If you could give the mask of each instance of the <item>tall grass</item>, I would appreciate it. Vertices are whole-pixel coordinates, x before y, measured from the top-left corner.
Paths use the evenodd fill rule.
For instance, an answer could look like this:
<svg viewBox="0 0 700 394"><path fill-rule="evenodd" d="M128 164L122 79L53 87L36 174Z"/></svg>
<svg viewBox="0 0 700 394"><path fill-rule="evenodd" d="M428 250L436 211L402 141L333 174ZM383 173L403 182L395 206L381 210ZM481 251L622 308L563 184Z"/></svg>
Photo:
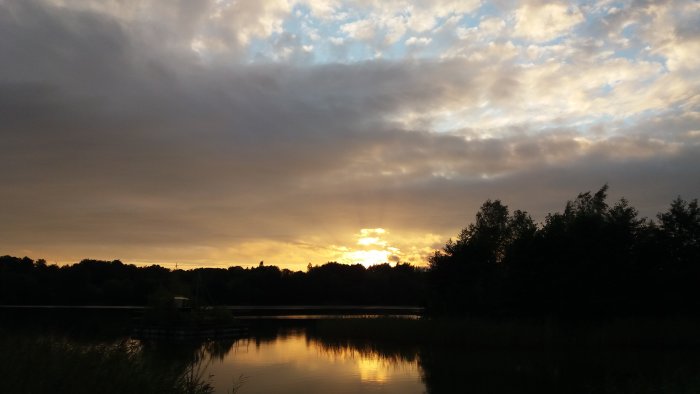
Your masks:
<svg viewBox="0 0 700 394"><path fill-rule="evenodd" d="M0 333L0 379L0 393L72 393L76 394L89 393L153 393L196 394L212 393L213 389L202 374L198 359L191 362L174 361L166 362L144 352L139 342L126 340L108 344L89 344L48 336L40 337L15 334Z"/></svg>

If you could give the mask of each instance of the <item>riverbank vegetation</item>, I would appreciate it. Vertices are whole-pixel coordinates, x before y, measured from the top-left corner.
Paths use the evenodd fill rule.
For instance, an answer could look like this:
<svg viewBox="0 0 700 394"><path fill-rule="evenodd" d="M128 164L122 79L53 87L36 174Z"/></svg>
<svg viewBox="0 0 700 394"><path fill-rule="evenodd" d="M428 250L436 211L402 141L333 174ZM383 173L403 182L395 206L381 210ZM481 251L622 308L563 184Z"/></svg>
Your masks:
<svg viewBox="0 0 700 394"><path fill-rule="evenodd" d="M206 394L214 391L203 374L200 360L190 358L186 360L158 358L144 351L142 343L124 339L110 342L82 342L78 340L47 335L31 335L2 331L0 337L0 370L2 374L0 381L0 393L116 393L162 393L185 394Z"/></svg>
<svg viewBox="0 0 700 394"><path fill-rule="evenodd" d="M537 225L527 213L519 210L512 212L498 200L485 202L477 214L475 222L463 229L456 240L449 240L443 250L435 253L430 260L430 289L429 306L434 314L471 315L560 316L611 316L696 314L700 307L700 213L697 200L687 202L679 198L673 201L668 211L658 215L655 221L639 217L636 209L623 199L611 205L607 202L607 184L595 193L585 192L566 204L564 211L548 215L543 224Z"/></svg>

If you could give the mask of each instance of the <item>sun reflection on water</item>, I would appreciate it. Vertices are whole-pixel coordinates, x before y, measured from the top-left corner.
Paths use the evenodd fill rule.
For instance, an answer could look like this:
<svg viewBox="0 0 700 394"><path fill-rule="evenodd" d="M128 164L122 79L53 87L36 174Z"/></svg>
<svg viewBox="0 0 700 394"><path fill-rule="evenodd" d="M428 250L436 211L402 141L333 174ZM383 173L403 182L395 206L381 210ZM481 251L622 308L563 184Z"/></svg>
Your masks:
<svg viewBox="0 0 700 394"><path fill-rule="evenodd" d="M383 383L387 381L389 365L377 357L375 358L365 357L357 360L357 367L361 381Z"/></svg>
<svg viewBox="0 0 700 394"><path fill-rule="evenodd" d="M329 392L346 394L369 391L371 386L381 386L382 392L393 393L417 393L425 391L421 381L417 360L413 358L386 354L366 344L351 345L347 342L315 338L312 334L301 332L278 333L274 338L258 338L252 341L246 346L235 347L220 361L212 364L207 373L211 375L218 392L225 392L231 380L232 372L236 376L242 375L246 377L245 388L251 392L280 393L294 392L321 393Z"/></svg>

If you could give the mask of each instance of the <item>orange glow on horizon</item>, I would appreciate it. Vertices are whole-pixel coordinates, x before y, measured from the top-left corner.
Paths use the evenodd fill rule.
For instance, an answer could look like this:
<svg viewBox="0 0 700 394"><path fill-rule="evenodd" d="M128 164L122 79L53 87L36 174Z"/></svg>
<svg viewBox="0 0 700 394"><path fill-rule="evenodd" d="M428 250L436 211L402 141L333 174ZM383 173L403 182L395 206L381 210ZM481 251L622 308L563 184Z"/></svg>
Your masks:
<svg viewBox="0 0 700 394"><path fill-rule="evenodd" d="M378 250L375 249L371 250L360 250L349 252L345 254L343 260L340 262L344 262L352 264L360 264L366 267L374 265L381 264L389 262L390 252L386 250Z"/></svg>
<svg viewBox="0 0 700 394"><path fill-rule="evenodd" d="M333 261L343 264L360 264L366 267L387 263L393 266L399 262L422 266L426 265L427 259L449 236L430 233L405 233L382 228L363 228L355 231L343 231L343 235L335 234L328 235L318 234L306 235L290 241L283 241L272 239L247 239L242 242L217 243L194 245L182 244L171 248L155 247L125 248L120 245L118 249L112 250L106 247L94 248L79 251L60 249L37 249L16 254L22 256L27 256L35 260L46 259L49 264L56 264L60 266L77 264L84 259L91 259L107 261L119 260L126 264L141 266L159 265L166 268L188 270L202 267L209 268L226 268L236 266L247 268L257 267L262 260L266 266L273 266L294 271L305 271L310 263L316 267Z"/></svg>

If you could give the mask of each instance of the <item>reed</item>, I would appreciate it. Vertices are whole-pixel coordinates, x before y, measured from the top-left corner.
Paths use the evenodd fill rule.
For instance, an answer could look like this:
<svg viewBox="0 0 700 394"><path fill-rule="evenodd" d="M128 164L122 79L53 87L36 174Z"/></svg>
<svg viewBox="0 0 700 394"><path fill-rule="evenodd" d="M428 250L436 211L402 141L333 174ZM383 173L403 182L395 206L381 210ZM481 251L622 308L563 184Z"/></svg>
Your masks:
<svg viewBox="0 0 700 394"><path fill-rule="evenodd" d="M197 360L189 362L164 362L146 353L137 341L125 340L107 344L80 343L62 338L47 336L38 337L3 333L0 338L0 392L5 393L110 393L154 393L199 394L212 393L213 389L203 376Z"/></svg>

